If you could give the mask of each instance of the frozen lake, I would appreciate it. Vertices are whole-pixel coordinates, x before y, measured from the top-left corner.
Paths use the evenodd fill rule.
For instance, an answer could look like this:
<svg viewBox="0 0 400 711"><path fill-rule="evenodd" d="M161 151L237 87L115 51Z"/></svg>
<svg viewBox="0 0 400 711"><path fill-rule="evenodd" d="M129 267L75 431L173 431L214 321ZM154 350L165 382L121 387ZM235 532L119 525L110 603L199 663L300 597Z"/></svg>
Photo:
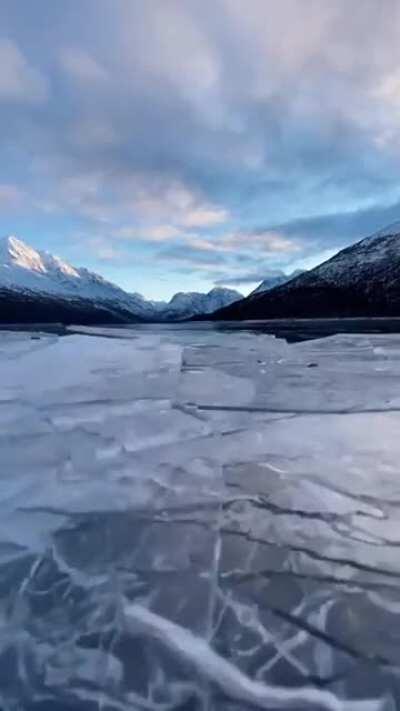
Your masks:
<svg viewBox="0 0 400 711"><path fill-rule="evenodd" d="M203 327L154 328L85 329L65 335L0 331L0 711L219 711L274 710L394 711L400 707L400 464L400 335L342 335L294 344L261 332L219 330Z"/></svg>

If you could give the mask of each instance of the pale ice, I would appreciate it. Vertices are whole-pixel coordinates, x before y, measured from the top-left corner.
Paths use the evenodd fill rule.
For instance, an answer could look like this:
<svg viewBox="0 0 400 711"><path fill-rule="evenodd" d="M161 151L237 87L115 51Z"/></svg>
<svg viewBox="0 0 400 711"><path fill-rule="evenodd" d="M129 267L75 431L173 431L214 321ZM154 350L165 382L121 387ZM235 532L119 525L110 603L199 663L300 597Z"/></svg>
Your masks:
<svg viewBox="0 0 400 711"><path fill-rule="evenodd" d="M181 328L73 329L65 336L0 331L0 711L171 711L240 711L256 708L334 711L395 711L400 705L400 475L400 335L343 335L295 344L262 333L221 331L201 325Z"/></svg>

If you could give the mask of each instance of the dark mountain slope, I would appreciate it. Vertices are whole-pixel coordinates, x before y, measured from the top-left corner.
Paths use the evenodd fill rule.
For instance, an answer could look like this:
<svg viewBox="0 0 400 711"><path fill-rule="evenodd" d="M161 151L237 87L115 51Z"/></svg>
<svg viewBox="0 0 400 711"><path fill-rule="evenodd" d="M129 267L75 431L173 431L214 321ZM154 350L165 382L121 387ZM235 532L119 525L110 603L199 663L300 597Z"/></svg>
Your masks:
<svg viewBox="0 0 400 711"><path fill-rule="evenodd" d="M226 308L216 311L211 317L216 320L288 318L313 318L379 316L400 316L400 223L396 223L373 235L343 250L326 262L283 285L277 287L266 293L254 294Z"/></svg>
<svg viewBox="0 0 400 711"><path fill-rule="evenodd" d="M0 288L0 323L6 324L21 323L19 324L43 323L83 324L87 325L128 323L143 320L119 307L114 308L111 303L109 308L102 304L96 304L88 300L80 299L69 300L50 296L16 292Z"/></svg>

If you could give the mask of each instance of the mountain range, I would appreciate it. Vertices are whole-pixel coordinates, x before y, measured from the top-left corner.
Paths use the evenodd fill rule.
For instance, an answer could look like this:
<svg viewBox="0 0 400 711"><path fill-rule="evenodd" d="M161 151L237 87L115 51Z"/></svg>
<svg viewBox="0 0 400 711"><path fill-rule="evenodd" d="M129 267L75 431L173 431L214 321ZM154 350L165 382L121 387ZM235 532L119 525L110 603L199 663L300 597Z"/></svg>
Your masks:
<svg viewBox="0 0 400 711"><path fill-rule="evenodd" d="M77 268L48 253L34 249L14 236L9 236L0 240L0 323L35 323L55 322L84 324L162 321L177 321L201 314L208 314L243 297L240 293L232 289L216 288L205 294L194 292L177 294L168 302L147 301L140 294L129 293L98 275L83 268Z"/></svg>
<svg viewBox="0 0 400 711"><path fill-rule="evenodd" d="M92 324L177 321L193 318L220 320L295 318L331 318L377 316L400 316L400 221L342 250L325 262L307 272L295 272L290 275L278 272L270 275L246 298L233 289L215 288L206 294L194 292L175 294L169 302L151 301L136 293L129 293L98 275L83 268L77 268L46 252L36 250L15 237L7 237L0 240L0 323L39 323L52 322Z"/></svg>
<svg viewBox="0 0 400 711"><path fill-rule="evenodd" d="M253 292L250 296L212 314L212 319L225 320L291 318L329 318L382 316L400 316L400 221L342 250L330 259L311 270L301 274L286 283L275 287L267 292Z"/></svg>

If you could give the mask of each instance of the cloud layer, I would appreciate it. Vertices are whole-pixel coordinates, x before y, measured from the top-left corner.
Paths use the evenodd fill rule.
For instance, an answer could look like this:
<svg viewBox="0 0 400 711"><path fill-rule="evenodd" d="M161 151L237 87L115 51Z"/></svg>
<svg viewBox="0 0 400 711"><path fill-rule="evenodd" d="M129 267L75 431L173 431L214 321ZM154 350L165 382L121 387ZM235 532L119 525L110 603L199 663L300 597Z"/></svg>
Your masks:
<svg viewBox="0 0 400 711"><path fill-rule="evenodd" d="M139 286L152 296L166 296L184 283L206 288L214 283L249 283L249 276L307 265L400 216L400 6L397 0L367 0L349 5L348 0L280 0L279 4L260 0L157 0L148 3L141 0L83 0L78 4L42 0L24 4L3 0L0 7L0 156L3 173L0 183L0 199L4 228L102 272L134 290Z"/></svg>

